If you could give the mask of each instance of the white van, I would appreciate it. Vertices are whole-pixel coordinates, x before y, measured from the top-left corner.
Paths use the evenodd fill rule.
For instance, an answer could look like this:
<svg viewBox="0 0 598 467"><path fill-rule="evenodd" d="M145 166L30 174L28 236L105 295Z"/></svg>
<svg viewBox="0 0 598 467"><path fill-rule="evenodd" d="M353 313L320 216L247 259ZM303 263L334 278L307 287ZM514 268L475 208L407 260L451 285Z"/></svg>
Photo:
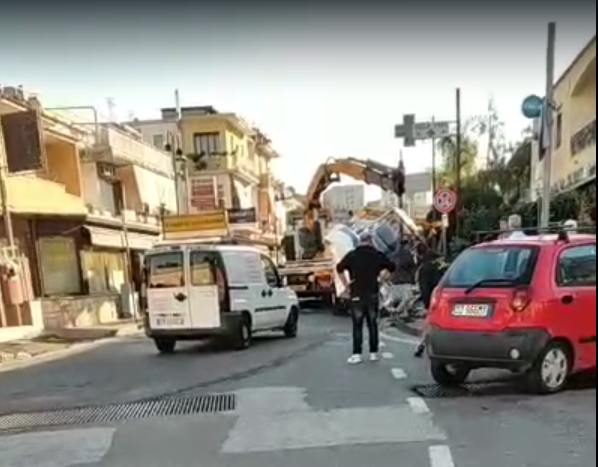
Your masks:
<svg viewBox="0 0 598 467"><path fill-rule="evenodd" d="M282 331L287 338L297 337L299 314L299 304L296 294L284 285L272 260L255 248L245 246L211 245L183 241L177 243L158 245L147 253L144 260L144 318L146 335L155 341L157 349L162 353L173 353L178 341L222 337L239 350L248 348L255 333L266 331Z"/></svg>

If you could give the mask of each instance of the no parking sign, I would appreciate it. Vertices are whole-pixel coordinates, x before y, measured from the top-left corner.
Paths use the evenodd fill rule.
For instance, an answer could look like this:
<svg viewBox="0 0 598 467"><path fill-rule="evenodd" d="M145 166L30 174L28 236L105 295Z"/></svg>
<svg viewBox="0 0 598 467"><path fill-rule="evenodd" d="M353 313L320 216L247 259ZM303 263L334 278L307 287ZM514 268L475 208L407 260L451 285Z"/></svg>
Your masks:
<svg viewBox="0 0 598 467"><path fill-rule="evenodd" d="M443 214L448 214L455 210L457 206L458 197L455 191L448 189L440 189L435 193L434 200L434 208L439 212Z"/></svg>

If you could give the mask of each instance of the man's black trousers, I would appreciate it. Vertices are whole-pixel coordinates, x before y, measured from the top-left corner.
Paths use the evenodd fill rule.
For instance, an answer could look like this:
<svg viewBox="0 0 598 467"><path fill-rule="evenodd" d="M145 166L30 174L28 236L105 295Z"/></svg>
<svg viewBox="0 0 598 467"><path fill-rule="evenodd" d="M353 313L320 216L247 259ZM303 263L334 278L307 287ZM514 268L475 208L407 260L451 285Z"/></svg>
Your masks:
<svg viewBox="0 0 598 467"><path fill-rule="evenodd" d="M369 348L371 353L379 353L378 301L378 295L370 295L363 297L353 297L351 303L351 313L353 324L353 355L360 355L363 353L364 330L364 324L367 324L369 335Z"/></svg>

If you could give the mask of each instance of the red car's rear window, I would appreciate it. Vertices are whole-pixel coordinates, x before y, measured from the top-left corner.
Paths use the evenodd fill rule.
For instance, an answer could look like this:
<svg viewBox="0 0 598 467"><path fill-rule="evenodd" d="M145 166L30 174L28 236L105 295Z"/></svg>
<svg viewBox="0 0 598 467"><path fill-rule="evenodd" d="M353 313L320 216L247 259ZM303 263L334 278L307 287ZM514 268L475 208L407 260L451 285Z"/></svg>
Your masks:
<svg viewBox="0 0 598 467"><path fill-rule="evenodd" d="M468 288L482 281L496 281L494 286L489 284L490 287L509 287L509 280L520 285L529 285L533 279L538 259L540 248L536 246L519 245L489 246L468 249L461 254L449 268L442 281L442 286L448 288Z"/></svg>

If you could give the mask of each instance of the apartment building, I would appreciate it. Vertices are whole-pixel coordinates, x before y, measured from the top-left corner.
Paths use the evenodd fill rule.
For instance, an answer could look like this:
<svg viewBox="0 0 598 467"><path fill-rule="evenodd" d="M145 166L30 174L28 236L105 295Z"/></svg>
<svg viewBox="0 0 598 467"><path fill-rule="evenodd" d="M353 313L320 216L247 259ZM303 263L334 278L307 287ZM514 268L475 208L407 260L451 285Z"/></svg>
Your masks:
<svg viewBox="0 0 598 467"><path fill-rule="evenodd" d="M161 110L161 118L157 120L142 121L138 120L128 123L141 132L145 140L153 144L168 143L173 139L171 135L178 135L180 149L185 158L177 163L180 176L179 184L182 188L181 212L196 213L217 208L236 209L256 209L256 223L260 229L272 233L275 229L275 185L270 162L279 157L270 140L263 132L234 113L221 112L211 106L181 107L179 116L176 108L165 108Z"/></svg>
<svg viewBox="0 0 598 467"><path fill-rule="evenodd" d="M133 311L129 293L139 279L141 253L151 247L160 235L160 213L176 210L173 169L169 155L144 142L137 131L124 125L102 122L96 117L84 118L65 109L45 109L39 100L28 96L21 89L8 87L0 90L0 155L8 173L6 183L8 206L14 240L4 226L0 227L0 262L7 264L14 258L19 259L27 297L24 303L14 307L5 293L0 301L0 328L29 326L51 328L80 326L115 320ZM87 107L92 115L99 114L91 107Z"/></svg>
<svg viewBox="0 0 598 467"><path fill-rule="evenodd" d="M593 37L555 84L555 99L557 107L553 130L553 154L551 168L552 193L556 194L572 190L590 183L595 183L596 177L596 37ZM535 200L540 194L543 183L544 163L540 156L540 145L535 141L532 152L532 177L530 189Z"/></svg>

